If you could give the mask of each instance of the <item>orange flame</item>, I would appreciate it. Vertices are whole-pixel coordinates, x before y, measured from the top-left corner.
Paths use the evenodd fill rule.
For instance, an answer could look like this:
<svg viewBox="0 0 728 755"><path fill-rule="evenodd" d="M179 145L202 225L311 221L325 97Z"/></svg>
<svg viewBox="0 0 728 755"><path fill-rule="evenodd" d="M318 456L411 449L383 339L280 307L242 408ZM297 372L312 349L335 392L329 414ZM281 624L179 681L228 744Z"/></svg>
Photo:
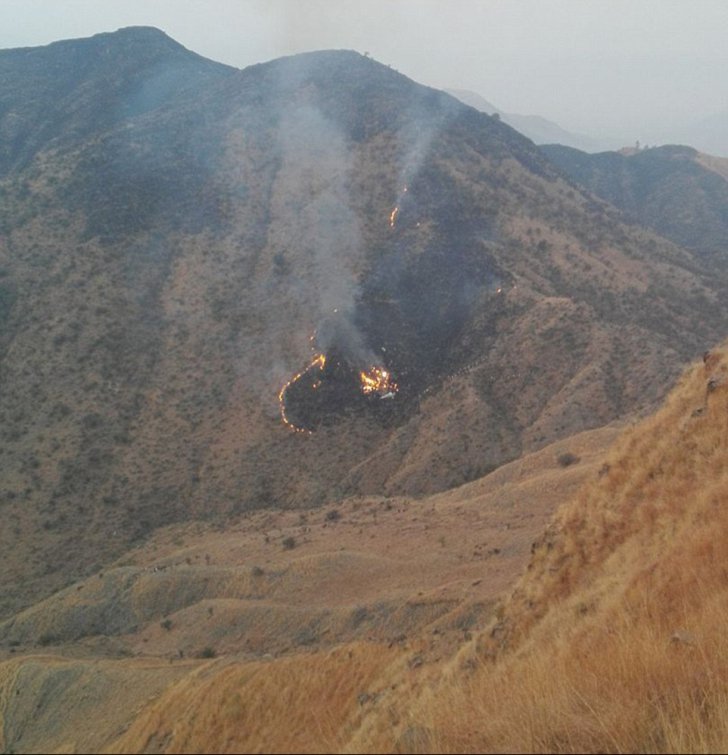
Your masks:
<svg viewBox="0 0 728 755"><path fill-rule="evenodd" d="M309 365L304 369L296 374L283 385L278 394L278 398L281 418L285 425L295 432L302 433L312 434L312 431L297 426L290 421L287 416L285 402L285 395L288 389L305 375L313 368L318 367L321 372L325 368L326 356L323 354L317 354ZM319 385L321 381L316 381Z"/></svg>
<svg viewBox="0 0 728 755"><path fill-rule="evenodd" d="M367 371L361 371L359 377L360 377L361 389L364 394L369 395L376 393L381 397L387 396L389 394L395 394L398 390L397 384L392 380L391 373L383 367L373 366Z"/></svg>
<svg viewBox="0 0 728 755"><path fill-rule="evenodd" d="M396 222L400 210L399 204L393 208L390 214L389 219L389 227L394 229ZM398 199L400 199L408 192L408 188L407 184L404 184L399 196Z"/></svg>
<svg viewBox="0 0 728 755"><path fill-rule="evenodd" d="M312 435L314 431L296 425L288 418L286 406L286 394L289 389L313 370L318 369L318 375L312 375L311 389L318 390L322 385L323 371L328 360L324 353L316 353L308 365L289 379L279 390L278 397L280 415L283 422L293 432ZM360 389L366 395L378 395L381 399L393 398L398 391L398 386L393 380L391 374L386 368L374 365L367 370L359 371ZM313 347L316 339L316 331L308 338Z"/></svg>

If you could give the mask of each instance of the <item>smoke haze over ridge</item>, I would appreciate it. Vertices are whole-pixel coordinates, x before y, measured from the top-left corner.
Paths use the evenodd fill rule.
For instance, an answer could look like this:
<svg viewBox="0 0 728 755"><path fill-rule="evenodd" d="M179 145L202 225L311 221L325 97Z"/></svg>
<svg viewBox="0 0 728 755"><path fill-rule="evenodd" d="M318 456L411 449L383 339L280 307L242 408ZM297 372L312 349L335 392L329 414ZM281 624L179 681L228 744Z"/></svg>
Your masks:
<svg viewBox="0 0 728 755"><path fill-rule="evenodd" d="M573 131L623 139L625 143L687 142L699 148L721 149L718 139L706 140L716 115L727 111L722 73L728 63L723 30L728 27L728 6L719 0L643 0L637 3L620 0L462 0L452 5L426 0L370 1L364 4L341 0L311 0L299 3L270 0L241 3L224 0L180 4L169 0L145 3L140 0L92 2L73 0L61 4L46 0L5 0L0 8L0 48L40 45L61 38L80 37L129 25L157 26L186 46L210 58L238 67L308 50L349 48L364 52L423 83L441 88L460 88L475 91L507 112L542 115Z"/></svg>

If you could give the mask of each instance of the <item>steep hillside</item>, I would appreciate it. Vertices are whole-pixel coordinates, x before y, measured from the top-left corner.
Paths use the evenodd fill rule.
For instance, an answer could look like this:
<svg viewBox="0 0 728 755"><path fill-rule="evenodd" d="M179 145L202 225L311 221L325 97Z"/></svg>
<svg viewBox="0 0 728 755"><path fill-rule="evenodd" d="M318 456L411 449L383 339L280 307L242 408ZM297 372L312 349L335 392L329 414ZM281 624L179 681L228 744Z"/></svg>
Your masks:
<svg viewBox="0 0 728 755"><path fill-rule="evenodd" d="M356 498L321 511L253 512L238 517L224 529L199 523L167 527L117 563L0 624L0 748L11 751L98 751L130 732L117 746L123 749L268 750L340 749L351 734L348 723L372 706L386 679L396 686L403 664L412 679L428 676L456 651L475 629L491 620L494 604L525 566L531 542L542 533L556 506L599 470L605 449L619 431L611 427L583 433L504 466L485 478L423 500ZM189 706L189 720L222 716L223 725L162 728L179 705Z"/></svg>
<svg viewBox="0 0 728 755"><path fill-rule="evenodd" d="M728 343L688 370L657 414L626 430L606 456L590 455L583 485L566 502L544 534L533 543L529 566L487 630L470 639L461 634L462 648L453 660L442 642L443 626L425 627L389 642L374 637L324 649L314 643L310 652L284 653L282 657L227 656L162 664L151 659L89 661L43 656L12 658L0 664L0 699L5 749L101 749L112 752L274 751L321 752L713 752L726 750L728 691L725 554L728 537L726 454L728 443ZM439 495L428 521L441 523L480 490L489 493L470 514L507 503L510 485L540 470L516 496L537 498L553 476L542 452L525 464L519 462L461 490ZM161 564L174 543L159 541ZM179 631L174 622L156 633L163 636ZM481 564L484 582L492 572L492 561ZM133 702L123 692L132 685L138 693ZM61 699L74 701L71 719ZM575 450L594 449L583 437ZM566 445L549 456L564 458ZM208 621L214 621L220 606L216 603Z"/></svg>
<svg viewBox="0 0 728 755"><path fill-rule="evenodd" d="M725 566L728 535L726 456L728 441L728 343L685 374L661 411L625 434L609 454L597 476L563 507L543 537L534 543L530 566L495 624L478 642L480 660L467 684L447 683L429 722L433 738L448 750L493 751L696 752L724 751L728 745L728 648L725 632L727 584Z"/></svg>
<svg viewBox="0 0 728 755"><path fill-rule="evenodd" d="M97 135L129 118L173 103L233 73L235 69L205 59L187 50L159 30L145 27L132 27L110 34L100 34L87 39L60 41L44 47L0 50L0 176L28 165L39 152L54 148L68 148L70 144Z"/></svg>
<svg viewBox="0 0 728 755"><path fill-rule="evenodd" d="M2 550L0 613L6 616L83 574L97 570L161 525L194 519L219 521L252 508L321 504L349 495L419 495L449 489L559 438L640 410L657 400L683 363L727 330L723 283L688 254L655 235L621 224L617 211L572 187L531 143L507 126L354 52L332 51L296 56L234 72L208 64L151 29L134 29L38 50L5 52L5 58L60 56L75 73L73 88L25 85L34 67L16 66L13 90L25 113L52 112L41 135L18 144L0 186L0 379ZM190 88L160 88L156 60L175 60ZM106 100L80 94L102 91L119 105L110 117ZM123 76L109 76L107 58Z"/></svg>
<svg viewBox="0 0 728 755"><path fill-rule="evenodd" d="M624 211L626 217L649 228L694 252L707 263L724 271L728 268L728 159L713 157L684 146L667 146L623 153L609 152L591 155L558 145L547 145L541 148L547 156L577 182Z"/></svg>

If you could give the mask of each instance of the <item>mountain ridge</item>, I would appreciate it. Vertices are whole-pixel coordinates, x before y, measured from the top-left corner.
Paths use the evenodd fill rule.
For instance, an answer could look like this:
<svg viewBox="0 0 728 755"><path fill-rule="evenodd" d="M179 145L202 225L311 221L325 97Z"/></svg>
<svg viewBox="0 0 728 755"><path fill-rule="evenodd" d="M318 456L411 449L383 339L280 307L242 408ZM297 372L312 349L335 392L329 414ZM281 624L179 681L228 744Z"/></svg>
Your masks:
<svg viewBox="0 0 728 755"><path fill-rule="evenodd" d="M652 229L704 259L713 267L724 270L728 261L725 246L728 235L728 161L701 153L692 147L683 145L668 145L626 152L608 152L592 155L556 145L545 145L540 149L578 183L623 211L630 220Z"/></svg>
<svg viewBox="0 0 728 755"><path fill-rule="evenodd" d="M557 123L538 115L528 115L504 112L478 94L469 90L451 89L445 90L466 104L490 115L495 115L539 145L556 143L592 153L615 148L619 145L618 140L607 138L597 138L579 133L574 133L562 127Z"/></svg>
<svg viewBox="0 0 728 755"><path fill-rule="evenodd" d="M231 72L182 56L159 80L155 64L136 66L125 43L148 44L147 31L126 30L118 79L91 63L73 98L23 86L26 71L15 69L10 93L29 121L44 109L55 116L6 155L0 183L0 603L0 749L11 751L618 751L722 751L726 742L725 591L728 346L713 347L728 331L726 276L699 247L677 246L583 186L511 127L350 51L328 51ZM625 166L646 159L658 180L669 166L723 175L724 164L683 149L597 158ZM181 71L196 71L184 93L172 86ZM700 356L667 395L685 362Z"/></svg>
<svg viewBox="0 0 728 755"><path fill-rule="evenodd" d="M725 328L717 281L687 252L646 231L620 224L618 211L575 188L531 142L508 126L353 52L327 52L264 64L239 72L202 67L198 97L179 97L99 128L90 98L82 130L61 118L54 138L34 143L31 162L16 164L0 185L2 330L3 504L10 525L0 536L5 552L14 554L2 588L5 615L114 558L159 526L194 518L220 519L250 508L319 505L353 494L422 495L450 488L560 438L625 416L656 402L683 361L701 350ZM359 372L376 367L389 369L400 390L395 398L362 392ZM329 356L326 368L307 370L316 352ZM292 433L282 420L282 410L304 432Z"/></svg>
<svg viewBox="0 0 728 755"><path fill-rule="evenodd" d="M154 109L236 69L210 61L188 50L154 27L127 27L116 32L103 33L80 40L63 40L46 46L0 50L0 130L4 144L0 154L0 176L12 169L27 166L38 150L48 148L53 138L61 137L67 142L85 138L91 131L109 128L129 117ZM16 92L15 81L23 80L22 90Z"/></svg>

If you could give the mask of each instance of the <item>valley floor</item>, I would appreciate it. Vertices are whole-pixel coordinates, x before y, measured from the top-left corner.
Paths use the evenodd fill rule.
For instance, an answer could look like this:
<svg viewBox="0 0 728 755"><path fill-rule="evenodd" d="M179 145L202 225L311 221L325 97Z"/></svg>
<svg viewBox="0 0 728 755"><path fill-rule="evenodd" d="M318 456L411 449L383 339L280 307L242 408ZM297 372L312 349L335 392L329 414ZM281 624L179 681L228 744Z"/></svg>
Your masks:
<svg viewBox="0 0 728 755"><path fill-rule="evenodd" d="M549 521L557 505L597 473L603 454L620 430L610 426L561 441L455 490L423 499L357 498L308 511L257 511L221 528L198 522L159 530L147 543L99 573L56 594L0 624L0 706L2 745L6 751L141 751L338 750L361 732L370 713L391 708L390 727L408 750L412 732L396 701L406 687L408 698L435 676L493 617L494 607L524 569L533 543Z"/></svg>

